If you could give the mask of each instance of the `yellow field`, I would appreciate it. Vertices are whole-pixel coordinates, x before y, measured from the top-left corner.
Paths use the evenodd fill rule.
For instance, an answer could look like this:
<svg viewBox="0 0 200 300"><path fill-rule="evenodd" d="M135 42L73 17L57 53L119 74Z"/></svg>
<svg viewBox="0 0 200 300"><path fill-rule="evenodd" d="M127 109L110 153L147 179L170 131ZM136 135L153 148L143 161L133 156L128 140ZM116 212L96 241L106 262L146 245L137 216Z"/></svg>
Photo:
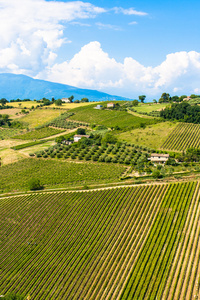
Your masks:
<svg viewBox="0 0 200 300"><path fill-rule="evenodd" d="M35 101L28 101L24 102L11 102L10 105L16 108L18 108L23 109L24 107L29 108L33 107L32 106L36 107L39 103L38 103Z"/></svg>
<svg viewBox="0 0 200 300"><path fill-rule="evenodd" d="M86 106L91 104L94 102L86 102L84 103L63 103L62 106L59 107L54 104L50 105L52 106L46 106L52 108L54 108L52 107L67 109L78 108L76 107ZM28 101L26 102L13 102L9 104L13 106L13 107L23 109L24 107L29 108L33 107L32 106L36 107L36 106L41 104L34 101ZM100 102L96 102L94 103L98 103Z"/></svg>
<svg viewBox="0 0 200 300"><path fill-rule="evenodd" d="M32 128L43 125L43 124L52 120L60 115L65 110L57 110L49 109L41 108L43 109L38 109L34 111L32 111L27 115L23 116L20 120L20 121L28 123L29 127Z"/></svg>
<svg viewBox="0 0 200 300"><path fill-rule="evenodd" d="M160 123L153 125L146 127L148 128L142 129L140 128L122 133L116 136L119 140L123 140L134 144L148 147L157 149L161 148L162 145L166 139L170 131L171 132L177 125L177 123L169 122L163 122L165 123Z"/></svg>
<svg viewBox="0 0 200 300"><path fill-rule="evenodd" d="M11 109L4 109L0 110L0 114L6 114L8 115L13 119L21 117L18 115L16 115L16 113L20 113L21 109L15 108Z"/></svg>
<svg viewBox="0 0 200 300"><path fill-rule="evenodd" d="M93 102L87 102L83 103L63 103L61 107L62 108L67 109L71 109L83 106L87 106L93 104ZM57 107L58 109L58 106L54 106L56 105L54 104L50 106L53 107ZM98 103L100 102L96 102L94 103Z"/></svg>

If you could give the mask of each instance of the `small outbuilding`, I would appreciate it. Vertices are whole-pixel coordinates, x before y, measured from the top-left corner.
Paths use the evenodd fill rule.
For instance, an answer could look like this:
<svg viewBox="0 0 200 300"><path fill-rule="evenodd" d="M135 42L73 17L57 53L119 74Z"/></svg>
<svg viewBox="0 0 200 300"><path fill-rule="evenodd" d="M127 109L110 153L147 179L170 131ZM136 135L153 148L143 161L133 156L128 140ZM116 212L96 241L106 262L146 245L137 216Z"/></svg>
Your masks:
<svg viewBox="0 0 200 300"><path fill-rule="evenodd" d="M91 136L87 135L74 135L74 142L78 142L81 138L88 138Z"/></svg>
<svg viewBox="0 0 200 300"><path fill-rule="evenodd" d="M96 107L93 108L97 109L102 109L103 106L98 104Z"/></svg>
<svg viewBox="0 0 200 300"><path fill-rule="evenodd" d="M150 160L152 161L150 162L157 163L165 163L167 162L169 158L169 154L162 154L156 153L152 153L151 156Z"/></svg>

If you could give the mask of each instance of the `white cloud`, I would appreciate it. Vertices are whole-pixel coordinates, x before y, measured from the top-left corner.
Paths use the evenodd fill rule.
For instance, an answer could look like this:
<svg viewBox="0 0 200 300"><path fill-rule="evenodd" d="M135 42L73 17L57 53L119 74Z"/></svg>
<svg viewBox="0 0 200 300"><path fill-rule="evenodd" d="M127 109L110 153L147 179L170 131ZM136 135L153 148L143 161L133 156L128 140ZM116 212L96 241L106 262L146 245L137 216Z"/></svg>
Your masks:
<svg viewBox="0 0 200 300"><path fill-rule="evenodd" d="M70 22L71 25L77 25L83 27L91 27L91 25L86 23L79 22L75 21L77 22L73 21L75 22Z"/></svg>
<svg viewBox="0 0 200 300"><path fill-rule="evenodd" d="M178 52L167 55L166 60L156 67L146 67L130 57L125 58L123 63L117 62L114 58L110 58L108 54L103 51L99 42L95 41L88 44L81 48L80 52L75 55L70 61L55 65L44 72L39 74L38 78L45 78L49 80L59 82L84 88L99 89L114 94L119 94L131 97L131 95L135 96L140 93L145 93L149 95L157 95L163 92L168 92L172 94L176 93L181 94L189 94L199 90L200 74L200 53L192 51L190 52Z"/></svg>
<svg viewBox="0 0 200 300"><path fill-rule="evenodd" d="M121 31L122 30L121 27L114 25L109 24L105 24L98 22L97 21L96 26L100 29L109 29L117 31Z"/></svg>
<svg viewBox="0 0 200 300"><path fill-rule="evenodd" d="M0 0L0 35L1 39L0 48L0 72L9 72L14 68L17 73L24 72L25 74L33 76L46 67L51 65L56 57L57 50L65 43L71 43L68 39L63 36L63 33L65 22L70 22L74 20L93 18L98 14L107 12L104 8L97 7L91 4L80 1L64 2L60 2L40 0Z"/></svg>
<svg viewBox="0 0 200 300"><path fill-rule="evenodd" d="M144 16L148 15L148 13L135 10L134 8L125 9L121 7L115 7L114 9L115 13L121 13L125 15L131 15Z"/></svg>
<svg viewBox="0 0 200 300"><path fill-rule="evenodd" d="M128 24L130 25L137 25L139 23L135 21L133 21Z"/></svg>

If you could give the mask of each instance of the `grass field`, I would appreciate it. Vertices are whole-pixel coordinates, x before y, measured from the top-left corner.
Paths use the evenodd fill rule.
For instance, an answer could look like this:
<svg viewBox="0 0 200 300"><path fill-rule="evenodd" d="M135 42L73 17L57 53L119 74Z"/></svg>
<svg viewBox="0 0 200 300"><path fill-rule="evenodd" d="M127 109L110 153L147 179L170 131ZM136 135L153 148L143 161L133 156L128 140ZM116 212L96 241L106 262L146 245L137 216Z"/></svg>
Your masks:
<svg viewBox="0 0 200 300"><path fill-rule="evenodd" d="M7 139L13 136L14 135L21 133L19 132L24 132L20 129L8 128L0 128L0 140Z"/></svg>
<svg viewBox="0 0 200 300"><path fill-rule="evenodd" d="M175 150L182 151L187 149L188 148L192 147L196 148L200 148L200 126L199 124L179 123L175 130L171 131L170 133L163 143L161 148L171 150Z"/></svg>
<svg viewBox="0 0 200 300"><path fill-rule="evenodd" d="M44 127L39 129L38 129L22 134L13 136L12 138L16 139L27 140L31 140L40 139L55 135L59 134L66 131L67 130L62 130L48 127Z"/></svg>
<svg viewBox="0 0 200 300"><path fill-rule="evenodd" d="M0 293L4 294L10 291L23 293L36 300L56 299L61 300L66 299L73 300L84 299L89 300L112 299L157 299L161 300L182 299L194 299L194 295L200 296L199 285L200 229L200 216L199 185L193 182L187 183L120 188L98 191L70 193L40 193L4 198L0 198L1 217L0 221L1 235L1 268Z"/></svg>
<svg viewBox="0 0 200 300"><path fill-rule="evenodd" d="M13 106L13 107L23 109L24 107L29 108L33 107L32 106L36 107L36 106L41 104L34 101L27 101L25 102L13 102L9 104ZM91 102L85 103L63 103L61 107L62 108L67 109L78 108L76 107L86 106L91 104ZM59 107L54 104L51 105L46 107L54 108L53 107L57 108Z"/></svg>
<svg viewBox="0 0 200 300"><path fill-rule="evenodd" d="M168 122L162 122L164 123L160 123L152 125L151 125L143 129L136 129L129 131L124 132L117 135L117 138L120 140L126 141L134 144L144 146L155 149L160 149L163 144L168 136L169 132L171 132L176 128L177 124L178 123Z"/></svg>
<svg viewBox="0 0 200 300"><path fill-rule="evenodd" d="M165 108L167 105L166 103L158 104L160 103L154 104L156 103L143 103L145 104L139 103L139 105L134 107L134 109L138 112L142 112L149 113L153 111L160 111L160 110Z"/></svg>
<svg viewBox="0 0 200 300"><path fill-rule="evenodd" d="M11 119L14 119L19 118L19 115L16 115L16 113L20 113L21 110L16 108L17 109L13 108L10 108L12 109L4 109L0 110L0 114L5 114L9 115Z"/></svg>
<svg viewBox="0 0 200 300"><path fill-rule="evenodd" d="M28 158L15 163L14 164L4 165L0 168L0 190L6 191L23 190L29 190L29 181L31 177L40 179L42 184L47 188L60 187L64 187L76 185L80 185L96 183L107 183L115 181L118 181L120 176L125 169L125 167L120 165L111 164L95 163L78 163L68 162L57 160L52 160L34 159ZM32 148L31 151L28 152L32 152Z"/></svg>
<svg viewBox="0 0 200 300"><path fill-rule="evenodd" d="M93 108L97 105L90 105L90 106L79 108L74 109L70 110L75 114L68 119L84 122L87 122L93 124L97 124L104 125L108 127L113 127L118 126L123 129L125 128L129 128L138 127L142 124L152 124L157 122L156 120L143 117L138 117L128 113L126 111L108 110L101 110L95 109Z"/></svg>
<svg viewBox="0 0 200 300"><path fill-rule="evenodd" d="M61 109L62 110L47 109L43 108L41 109L37 109L34 111L32 111L27 115L20 118L20 121L24 122L28 124L29 128L34 128L38 126L40 126L52 120L57 117L63 112L65 112Z"/></svg>

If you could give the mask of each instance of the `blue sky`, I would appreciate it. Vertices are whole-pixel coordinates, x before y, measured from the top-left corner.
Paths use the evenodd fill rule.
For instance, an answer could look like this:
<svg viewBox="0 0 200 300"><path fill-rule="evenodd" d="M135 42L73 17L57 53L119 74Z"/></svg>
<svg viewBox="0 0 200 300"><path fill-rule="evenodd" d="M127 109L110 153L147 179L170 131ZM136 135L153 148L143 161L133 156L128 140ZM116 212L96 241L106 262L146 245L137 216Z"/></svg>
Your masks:
<svg viewBox="0 0 200 300"><path fill-rule="evenodd" d="M193 0L189 1L182 0L150 1L115 1L95 0L87 1L7 0L0 0L0 10L1 16L0 25L0 73L6 72L18 74L23 74L33 77L73 85L79 87L95 89L114 94L135 98L140 94L146 94L150 98L158 97L162 92L168 92L172 95L178 95L195 93L200 95L200 47L199 36L200 20L199 16L200 8L200 1Z"/></svg>

